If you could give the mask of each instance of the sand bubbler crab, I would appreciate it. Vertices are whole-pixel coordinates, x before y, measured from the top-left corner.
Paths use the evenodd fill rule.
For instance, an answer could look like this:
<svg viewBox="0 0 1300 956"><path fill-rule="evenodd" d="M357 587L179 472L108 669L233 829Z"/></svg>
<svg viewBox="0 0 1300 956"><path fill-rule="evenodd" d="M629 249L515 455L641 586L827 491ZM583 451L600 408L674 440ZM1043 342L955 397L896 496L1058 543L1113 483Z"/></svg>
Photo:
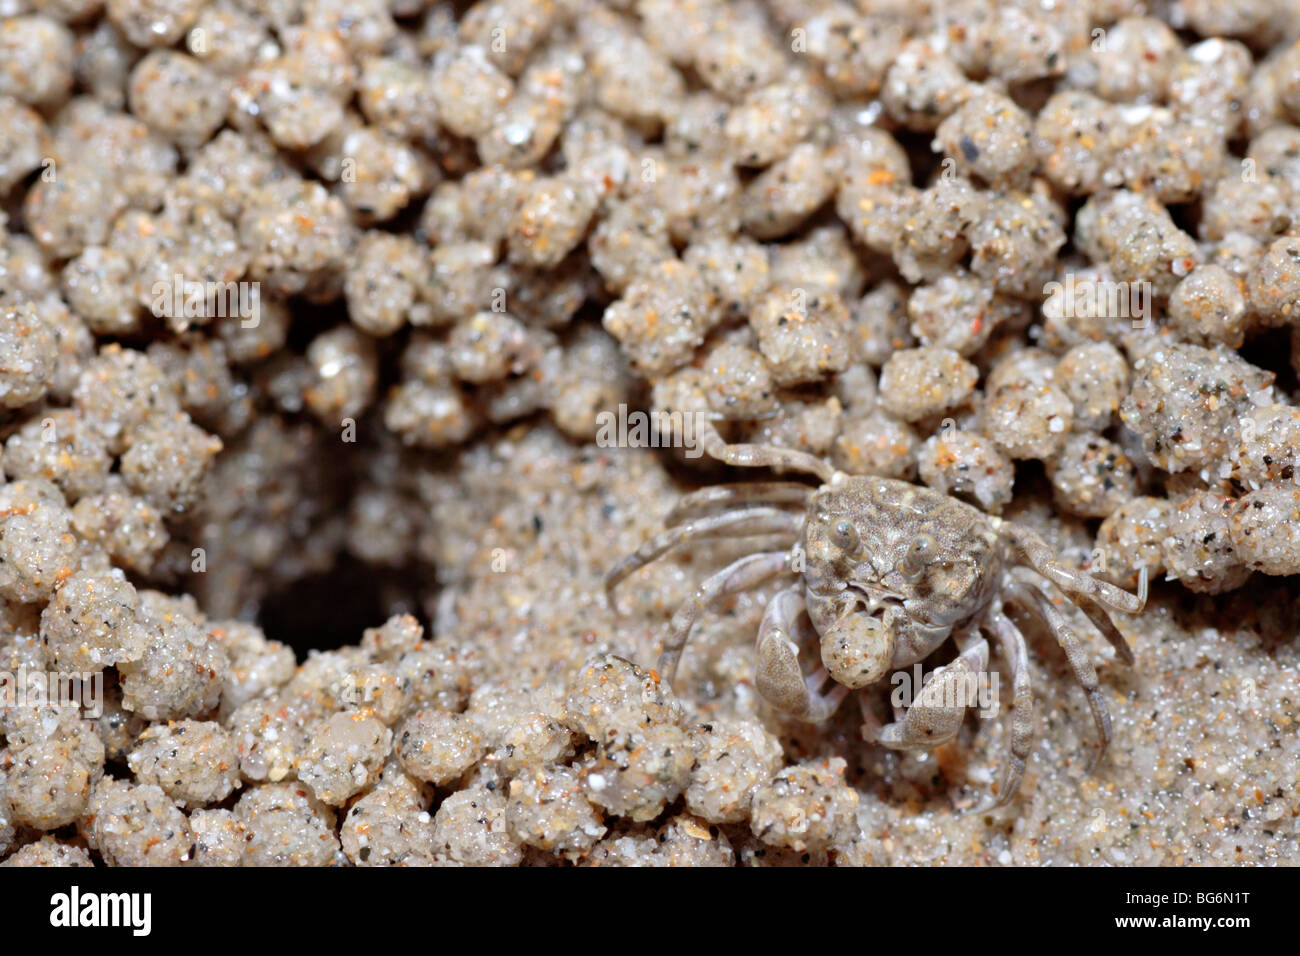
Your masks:
<svg viewBox="0 0 1300 956"><path fill-rule="evenodd" d="M1147 598L1147 573L1142 569L1137 596L1065 565L1035 531L928 488L893 479L846 474L810 453L764 445L726 444L713 425L705 423L699 438L708 455L729 465L808 473L823 482L816 489L798 481L771 481L713 486L686 495L667 516L664 529L611 570L604 581L609 601L621 580L681 544L708 539L758 537L789 539L789 549L748 554L710 576L672 617L658 665L662 679L673 682L679 660L697 619L714 602L786 574L798 575L801 581L775 594L767 606L757 633L756 688L773 707L796 718L816 723L831 717L850 690L873 685L892 672L921 662L951 637L959 654L930 674L910 705L883 726L863 699L864 737L896 750L930 750L956 737L972 697L953 692L958 684L988 672L990 635L1011 667L1013 694L1009 757L995 794L977 813L1005 805L1018 790L1032 743L1033 716L1026 639L1005 609L1012 605L1039 619L1060 645L1086 695L1100 738L1094 766L1111 738L1111 721L1094 667L1062 605L1072 602L1130 666L1134 655L1109 614L1140 614ZM798 650L805 638L820 641L821 665L805 677Z"/></svg>

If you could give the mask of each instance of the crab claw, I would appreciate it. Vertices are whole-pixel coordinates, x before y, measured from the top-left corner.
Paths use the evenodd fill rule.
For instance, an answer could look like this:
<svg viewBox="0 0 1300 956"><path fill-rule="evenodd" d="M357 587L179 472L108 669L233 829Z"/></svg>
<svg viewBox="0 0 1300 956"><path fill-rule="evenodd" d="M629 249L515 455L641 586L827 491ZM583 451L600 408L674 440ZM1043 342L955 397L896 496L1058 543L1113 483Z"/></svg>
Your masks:
<svg viewBox="0 0 1300 956"><path fill-rule="evenodd" d="M821 635L821 653L824 666L836 682L851 688L858 688L870 685L880 679L890 670L897 641L897 609L889 608L873 613L859 607L838 619Z"/></svg>

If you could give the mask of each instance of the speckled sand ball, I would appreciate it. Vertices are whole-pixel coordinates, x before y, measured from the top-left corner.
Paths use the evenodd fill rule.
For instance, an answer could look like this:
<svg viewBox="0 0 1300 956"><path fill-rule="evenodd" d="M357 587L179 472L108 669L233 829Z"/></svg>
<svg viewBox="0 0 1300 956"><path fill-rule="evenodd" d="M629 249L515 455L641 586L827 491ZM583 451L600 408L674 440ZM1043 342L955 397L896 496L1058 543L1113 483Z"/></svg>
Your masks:
<svg viewBox="0 0 1300 956"><path fill-rule="evenodd" d="M365 629L362 636L361 647L376 659L396 661L408 652L418 650L424 635L423 627L415 616L410 614L400 614L389 618L382 626Z"/></svg>
<svg viewBox="0 0 1300 956"><path fill-rule="evenodd" d="M836 212L856 238L868 249L887 254L902 242L904 230L909 224L919 202L918 190L907 180L911 173L903 159L903 170L899 172L886 168L876 168L864 172L853 171L851 166L845 175L836 196ZM909 265L908 272L916 271Z"/></svg>
<svg viewBox="0 0 1300 956"><path fill-rule="evenodd" d="M514 91L514 82L491 62L484 47L471 44L438 55L434 60L432 94L441 123L456 135L473 138L489 132L494 113L508 102Z"/></svg>
<svg viewBox="0 0 1300 956"><path fill-rule="evenodd" d="M918 451L918 471L921 482L937 491L971 501L988 513L999 514L1012 498L1015 474L1012 462L1002 454L991 440L975 432L954 428L944 428L926 440Z"/></svg>
<svg viewBox="0 0 1300 956"><path fill-rule="evenodd" d="M846 298L859 294L864 280L861 264L849 242L849 234L841 224L831 221L815 225L798 238L770 246L772 285L779 288L803 286L831 290ZM839 170L842 160L838 152L827 153L828 176ZM699 233L710 231L713 227L707 226L696 230L694 239L701 239ZM773 169L782 169L797 157L793 155Z"/></svg>
<svg viewBox="0 0 1300 956"><path fill-rule="evenodd" d="M83 569L67 579L41 614L41 636L53 664L70 671L97 672L110 665L142 659L151 636L149 628L139 620L140 606L137 591L119 568L106 570Z"/></svg>
<svg viewBox="0 0 1300 956"><path fill-rule="evenodd" d="M835 154L815 143L803 143L765 170L745 187L741 223L746 232L759 239L770 240L792 233L832 196L837 187Z"/></svg>
<svg viewBox="0 0 1300 956"><path fill-rule="evenodd" d="M94 332L102 334L123 334L135 331L139 326L141 312L136 274L130 260L117 248L102 246L88 246L67 264L62 273L62 289L67 302L90 326Z"/></svg>
<svg viewBox="0 0 1300 956"><path fill-rule="evenodd" d="M1217 181L1203 199L1204 211L1198 232L1202 239L1219 240L1230 234L1244 235L1264 244L1271 243L1290 223L1289 203L1290 189L1288 185L1269 178L1230 172Z"/></svg>
<svg viewBox="0 0 1300 956"><path fill-rule="evenodd" d="M0 863L0 867L93 867L94 863L88 852L83 847L61 842L47 835L36 841L27 844Z"/></svg>
<svg viewBox="0 0 1300 956"><path fill-rule="evenodd" d="M248 197L239 224L240 242L249 254L249 275L265 284L264 292L292 294L308 290L346 265L353 234L343 202L328 193L320 183L285 178L257 188Z"/></svg>
<svg viewBox="0 0 1300 956"><path fill-rule="evenodd" d="M1074 432L1067 439L1058 455L1049 463L1048 470L1054 493L1054 499L1065 511L1087 517L1105 517L1138 493L1136 467L1120 446L1096 433Z"/></svg>
<svg viewBox="0 0 1300 956"><path fill-rule="evenodd" d="M1107 342L1080 344L1065 353L1056 369L1056 380L1074 404L1074 422L1076 427L1104 430L1113 422L1129 389L1129 369L1124 357L1115 346Z"/></svg>
<svg viewBox="0 0 1300 956"><path fill-rule="evenodd" d="M458 444L470 436L478 420L462 392L457 387L414 381L406 381L396 386L390 393L384 407L384 425L409 445L426 448L440 448Z"/></svg>
<svg viewBox="0 0 1300 956"><path fill-rule="evenodd" d="M935 143L955 164L955 169L964 175L972 175L989 184L1014 186L1026 183L1036 160L1031 145L1033 126L1031 118L1008 97L992 91L982 91L973 95L941 123L937 129Z"/></svg>
<svg viewBox="0 0 1300 956"><path fill-rule="evenodd" d="M7 130L7 139L0 147L0 193L7 192L30 172L42 166L49 153L48 131L40 115L9 95L0 95L0 119Z"/></svg>
<svg viewBox="0 0 1300 956"><path fill-rule="evenodd" d="M359 241L354 260L349 263L344 279L344 292L351 321L363 331L375 336L391 335L406 324L412 313L424 265L419 246L409 237L368 230Z"/></svg>
<svg viewBox="0 0 1300 956"><path fill-rule="evenodd" d="M164 2L160 0L107 0L106 5L108 17L134 45L146 48L155 46L164 47L175 43L194 20L203 5L199 0L180 0Z"/></svg>
<svg viewBox="0 0 1300 956"><path fill-rule="evenodd" d="M776 404L776 391L769 366L758 351L740 342L723 342L708 352L704 360L704 370L710 381L707 392L710 407L716 412L730 418L756 417L772 411Z"/></svg>
<svg viewBox="0 0 1300 956"><path fill-rule="evenodd" d="M658 829L631 827L616 829L590 851L581 865L590 866L639 866L662 867L684 866L705 867L727 867L735 865L735 854L727 837L719 827L711 825L689 814L678 814Z"/></svg>
<svg viewBox="0 0 1300 956"><path fill-rule="evenodd" d="M138 619L150 632L149 642L141 658L120 664L124 705L151 720L173 719L204 714L217 706L229 664L223 649L206 631L200 619L176 602L157 592L140 592L141 605Z"/></svg>
<svg viewBox="0 0 1300 956"><path fill-rule="evenodd" d="M316 716L298 700L275 694L250 700L236 709L225 722L235 739L240 759L240 769L245 779L258 782L266 781L279 782L292 773L298 758L306 749L308 738L308 725Z"/></svg>
<svg viewBox="0 0 1300 956"><path fill-rule="evenodd" d="M1300 276L1297 272L1297 265L1300 261L1300 239L1287 237L1272 242L1246 279L1250 307L1266 320L1274 324L1293 324L1300 307Z"/></svg>
<svg viewBox="0 0 1300 956"><path fill-rule="evenodd" d="M51 18L39 15L17 16L12 14L24 11L21 5L15 9L6 10L6 18L0 25L0 72L0 94L15 97L33 106L51 106L64 99L72 86L75 50L73 33L66 26Z"/></svg>
<svg viewBox="0 0 1300 956"><path fill-rule="evenodd" d="M1231 518L1231 537L1236 549L1236 558L1248 568L1272 575L1291 575L1300 570L1300 489L1294 481L1268 484L1243 496L1235 505Z"/></svg>
<svg viewBox="0 0 1300 956"><path fill-rule="evenodd" d="M1048 459L1059 453L1067 438L1073 422L1073 404L1065 393L1055 385L1014 382L997 389L984 410L984 432L1005 454L1014 459Z"/></svg>
<svg viewBox="0 0 1300 956"><path fill-rule="evenodd" d="M1194 239L1177 227L1167 209L1154 198L1127 190L1096 193L1086 201L1075 218L1075 244L1095 261L1108 264L1118 282L1150 282L1150 291L1157 299L1166 297L1182 278L1199 263L1199 255Z"/></svg>
<svg viewBox="0 0 1300 956"><path fill-rule="evenodd" d="M1141 437L1144 451L1156 465L1170 472L1201 467L1222 459L1228 450L1240 417L1255 405L1267 404L1272 375L1254 367L1224 347L1212 350L1193 345L1173 345L1150 352L1134 365L1132 388L1122 407L1122 417L1126 425Z"/></svg>
<svg viewBox="0 0 1300 956"><path fill-rule="evenodd" d="M1068 90L1055 93L1046 103L1035 119L1032 143L1044 175L1055 185L1072 194L1092 193L1106 185L1120 142L1117 134L1118 112L1114 105L1082 90Z"/></svg>
<svg viewBox="0 0 1300 956"><path fill-rule="evenodd" d="M1232 526L1236 502L1232 498L1206 490L1195 492L1173 505L1169 517L1167 534L1162 543L1163 562L1170 577L1179 581L1190 590L1213 594L1239 587L1251 575L1251 569L1243 564L1232 536Z"/></svg>
<svg viewBox="0 0 1300 956"><path fill-rule="evenodd" d="M232 867L242 864L246 833L243 823L231 810L222 809L194 810L189 817L189 825L194 841L191 865Z"/></svg>
<svg viewBox="0 0 1300 956"><path fill-rule="evenodd" d="M1057 253L1067 240L1061 224L1063 218L1060 207L1040 192L1008 192L996 192L989 198L986 209L970 229L971 272L992 282L998 291L1017 297L1035 296L1041 293L1052 273Z"/></svg>
<svg viewBox="0 0 1300 956"><path fill-rule="evenodd" d="M914 289L907 303L907 311L912 323L911 331L924 345L954 349L964 356L970 356L979 350L999 326L1027 318L1024 304L999 294L988 280L958 270Z"/></svg>
<svg viewBox="0 0 1300 956"><path fill-rule="evenodd" d="M1269 404L1253 408L1246 413L1239 422L1239 442L1229 452L1231 477L1253 489L1268 482L1283 481L1294 481L1300 472L1300 408L1287 404Z"/></svg>
<svg viewBox="0 0 1300 956"><path fill-rule="evenodd" d="M1126 17L1106 31L1103 50L1095 55L1098 61L1097 92L1111 101L1148 102L1161 99L1167 90L1173 68L1183 54L1177 35L1165 23L1151 17Z"/></svg>
<svg viewBox="0 0 1300 956"><path fill-rule="evenodd" d="M320 866L332 863L340 848L336 832L336 817L334 811L314 798L306 787L300 784L270 784L248 789L239 799L234 808L235 815L245 828L244 866Z"/></svg>
<svg viewBox="0 0 1300 956"><path fill-rule="evenodd" d="M505 312L479 312L457 323L448 335L449 360L458 378L473 385L501 380L524 372L540 358L540 343L518 319Z"/></svg>
<svg viewBox="0 0 1300 956"><path fill-rule="evenodd" d="M833 444L844 424L840 400L834 396L822 400L804 401L794 393L785 393L773 416L758 419L744 434L744 440L753 443L804 450L817 455L824 455L830 452ZM886 421L881 427L888 431L893 430L893 426Z"/></svg>
<svg viewBox="0 0 1300 956"><path fill-rule="evenodd" d="M85 495L102 489L113 462L100 436L71 410L55 409L40 417L35 416L9 438L4 447L5 472L13 478L38 478L55 482L69 502L74 502Z"/></svg>
<svg viewBox="0 0 1300 956"><path fill-rule="evenodd" d="M434 819L425 807L425 801L417 785L408 778L400 777L394 781L381 783L352 804L341 826L341 846L349 861L358 866L415 866L432 864L434 856Z"/></svg>
<svg viewBox="0 0 1300 956"><path fill-rule="evenodd" d="M306 405L321 421L342 428L345 419L355 419L372 402L377 386L378 360L373 341L350 326L344 326L321 334L308 346L307 357L315 375L303 393Z"/></svg>
<svg viewBox="0 0 1300 956"><path fill-rule="evenodd" d="M573 735L555 716L537 711L522 714L504 733L500 743L492 756L501 772L507 775L512 775L530 767L563 762L573 753Z"/></svg>
<svg viewBox="0 0 1300 956"><path fill-rule="evenodd" d="M239 761L234 739L218 723L207 721L184 720L164 725L155 725L142 733L127 761L139 784L158 784L170 797L190 809L222 802L239 784Z"/></svg>
<svg viewBox="0 0 1300 956"><path fill-rule="evenodd" d="M458 711L462 709L475 683L473 654L455 646L449 641L440 640L424 643L401 656L397 663L399 676L410 688L411 706L427 705L441 710Z"/></svg>
<svg viewBox="0 0 1300 956"><path fill-rule="evenodd" d="M591 660L578 671L565 696L563 718L567 726L597 742L606 742L653 724L679 723L682 717L681 705L675 700L670 689L655 672L648 672L621 658L608 656Z"/></svg>
<svg viewBox="0 0 1300 956"><path fill-rule="evenodd" d="M158 552L166 546L170 537L164 524L162 512L137 495L131 493L119 476L110 476L102 491L80 497L72 511L73 530L83 539L103 549L114 562L125 569L147 573L154 565Z"/></svg>
<svg viewBox="0 0 1300 956"><path fill-rule="evenodd" d="M986 196L966 177L941 176L936 182L916 195L914 201L894 211L897 222L885 230L893 235L888 250L904 278L913 283L935 280L951 271L968 253L971 231L988 213Z"/></svg>
<svg viewBox="0 0 1300 956"><path fill-rule="evenodd" d="M394 736L395 752L404 770L417 779L440 785L451 783L476 764L483 753L482 740L472 721L463 715L427 709L414 713L398 727Z"/></svg>
<svg viewBox="0 0 1300 956"><path fill-rule="evenodd" d="M788 290L774 289L760 299L750 314L749 321L757 337L759 350L767 361L777 384L792 385L817 381L845 369L851 358L849 335L849 313L841 298L835 292L795 287Z"/></svg>
<svg viewBox="0 0 1300 956"><path fill-rule="evenodd" d="M752 833L765 843L798 851L826 849L849 841L857 832L858 793L843 783L843 775L846 764L843 758L835 757L826 761L799 764L786 768L754 793L751 823Z"/></svg>
<svg viewBox="0 0 1300 956"><path fill-rule="evenodd" d="M455 863L471 866L516 866L523 858L520 842L511 834L506 818L507 801L496 787L473 786L452 794L442 801L434 817L433 848L438 854Z"/></svg>
<svg viewBox="0 0 1300 956"><path fill-rule="evenodd" d="M934 130L942 120L956 109L970 93L970 83L952 60L929 43L914 38L903 45L886 75L881 99L891 116L910 128L920 130Z"/></svg>
<svg viewBox="0 0 1300 956"><path fill-rule="evenodd" d="M670 259L653 266L629 285L623 297L610 305L605 312L603 322L605 329L618 340L631 363L640 371L653 374L667 372L687 362L701 342L711 322L709 300L700 271L678 260Z"/></svg>
<svg viewBox="0 0 1300 956"><path fill-rule="evenodd" d="M917 421L958 406L971 395L979 376L977 368L952 349L936 346L924 346L895 352L888 360L881 371L880 388L880 401L890 412L907 421Z"/></svg>
<svg viewBox="0 0 1300 956"><path fill-rule="evenodd" d="M691 781L684 793L687 808L708 823L729 823L743 821L748 814L750 801L755 791L780 769L783 763L783 752L778 740L760 723L750 720L729 719L712 722L700 736L701 746Z"/></svg>
<svg viewBox="0 0 1300 956"><path fill-rule="evenodd" d="M41 398L53 373L58 347L54 332L30 303L0 297L0 367L0 401L6 408L18 408Z"/></svg>
<svg viewBox="0 0 1300 956"><path fill-rule="evenodd" d="M1196 344L1210 345L1221 343L1236 348L1243 342L1247 304L1240 282L1219 265L1207 264L1196 268L1180 282L1171 295L1169 305L1169 317L1172 324L1187 340Z"/></svg>
<svg viewBox="0 0 1300 956"><path fill-rule="evenodd" d="M130 488L155 507L166 513L187 511L199 497L202 481L222 445L221 440L199 428L184 412L169 415L155 415L143 422L131 446L120 458L120 472Z"/></svg>
<svg viewBox="0 0 1300 956"><path fill-rule="evenodd" d="M74 408L98 430L111 452L120 453L132 443L145 421L155 415L172 414L179 410L178 398L162 370L142 352L112 344L102 348L81 373L73 393Z"/></svg>
<svg viewBox="0 0 1300 956"><path fill-rule="evenodd" d="M618 202L593 230L588 241L588 249L593 265L611 291L621 293L635 277L657 263L676 256L669 239L667 218L663 210L645 201Z"/></svg>
<svg viewBox="0 0 1300 956"><path fill-rule="evenodd" d="M687 729L669 724L658 724L619 737L615 742L601 744L594 756L579 765L586 793L592 803L617 816L625 816L635 821L651 820L658 816L666 806L678 797L688 784L695 761L696 739Z"/></svg>
<svg viewBox="0 0 1300 956"><path fill-rule="evenodd" d="M509 227L508 246L511 259L527 266L546 269L554 268L580 243L597 208L599 197L595 190L583 181L570 177L555 177L536 180L525 191Z"/></svg>
<svg viewBox="0 0 1300 956"><path fill-rule="evenodd" d="M152 784L138 785L105 777L96 787L91 796L83 824L88 840L110 866L179 866L187 860L193 842L187 819L160 787Z"/></svg>
<svg viewBox="0 0 1300 956"><path fill-rule="evenodd" d="M510 834L519 842L562 855L579 853L592 847L606 832L600 816L589 801L579 772L562 765L551 765L528 770L510 782L507 789L506 820Z"/></svg>
<svg viewBox="0 0 1300 956"><path fill-rule="evenodd" d="M850 305L852 338L856 357L874 368L882 366L894 352L911 347L915 342L907 309L908 299L902 286L892 281L882 281L856 302Z"/></svg>
<svg viewBox="0 0 1300 956"><path fill-rule="evenodd" d="M77 541L71 531L71 516L58 489L43 479L13 481L0 486L0 596L23 603L47 600L58 586L72 576L80 562Z"/></svg>
<svg viewBox="0 0 1300 956"><path fill-rule="evenodd" d="M85 813L93 788L103 773L104 748L93 734L82 734L72 738L57 736L25 746L11 744L7 773L7 794L14 822L40 830L53 830L76 821Z"/></svg>
<svg viewBox="0 0 1300 956"><path fill-rule="evenodd" d="M128 91L129 103L132 111L158 133L184 148L194 148L206 143L222 124L226 101L223 83L195 58L171 50L155 50L142 58L132 71Z"/></svg>
<svg viewBox="0 0 1300 956"><path fill-rule="evenodd" d="M851 474L882 476L908 480L915 474L917 450L920 440L915 431L905 422L880 409L873 409L867 412L850 416L843 421L833 449L833 459L836 466Z"/></svg>

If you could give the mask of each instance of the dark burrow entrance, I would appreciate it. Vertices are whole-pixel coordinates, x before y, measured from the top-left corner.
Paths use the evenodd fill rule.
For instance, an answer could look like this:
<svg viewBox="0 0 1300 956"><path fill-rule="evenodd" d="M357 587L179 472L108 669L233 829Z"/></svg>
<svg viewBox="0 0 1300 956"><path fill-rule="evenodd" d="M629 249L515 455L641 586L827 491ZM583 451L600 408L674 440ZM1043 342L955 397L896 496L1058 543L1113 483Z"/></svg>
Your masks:
<svg viewBox="0 0 1300 956"><path fill-rule="evenodd" d="M417 601L412 596L417 593L412 573L399 569L374 567L342 552L329 572L302 578L270 594L263 600L257 622L269 639L277 640L293 648L299 661L304 661L311 650L331 650L360 643L364 629L380 626L393 613L407 611L416 615L428 630L428 621Z"/></svg>

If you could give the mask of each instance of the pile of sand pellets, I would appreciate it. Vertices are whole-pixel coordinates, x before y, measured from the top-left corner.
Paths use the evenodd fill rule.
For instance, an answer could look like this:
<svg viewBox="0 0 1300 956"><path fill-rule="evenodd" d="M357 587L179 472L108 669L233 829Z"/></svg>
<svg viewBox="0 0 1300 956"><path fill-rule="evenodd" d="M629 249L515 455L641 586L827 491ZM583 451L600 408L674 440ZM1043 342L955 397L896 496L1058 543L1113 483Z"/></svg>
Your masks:
<svg viewBox="0 0 1300 956"><path fill-rule="evenodd" d="M554 865L1211 863L1300 862L1300 603L1300 21L1290 0L958 0L492 0L3 0L0 10L0 704L0 857L6 865ZM1022 789L1007 808L977 815L1006 759L1010 697L935 752L898 753L864 741L856 698L821 726L785 719L755 692L753 636L773 585L722 603L699 624L673 687L651 669L669 617L710 570L758 548L753 540L703 542L637 572L606 605L602 575L654 533L684 491L745 477L680 448L615 447L595 440L605 416L630 410L714 414L728 439L803 449L848 472L909 479L1036 527L1069 562L1132 589L1144 567L1156 583L1145 613L1122 626L1137 655L1132 668L1089 643L1114 720L1114 742L1098 766L1087 704L1055 642L1028 626L1037 736ZM36 692L49 675L78 675L95 699L61 706ZM855 693L885 714L890 686Z"/></svg>

